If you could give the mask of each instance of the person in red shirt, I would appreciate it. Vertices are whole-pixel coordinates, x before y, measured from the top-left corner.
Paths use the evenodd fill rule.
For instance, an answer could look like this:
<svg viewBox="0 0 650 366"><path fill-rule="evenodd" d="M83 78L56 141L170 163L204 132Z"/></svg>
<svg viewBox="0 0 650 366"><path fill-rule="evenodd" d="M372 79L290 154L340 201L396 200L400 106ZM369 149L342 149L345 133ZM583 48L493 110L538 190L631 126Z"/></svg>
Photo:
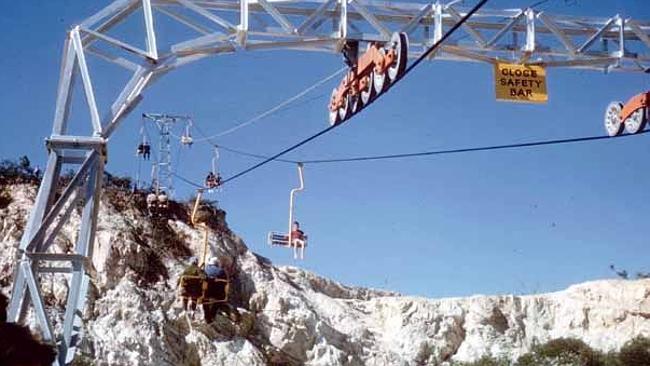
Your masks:
<svg viewBox="0 0 650 366"><path fill-rule="evenodd" d="M304 245L306 240L304 232L300 229L300 224L296 221L294 221L290 237L290 242L291 246L302 247L306 246Z"/></svg>

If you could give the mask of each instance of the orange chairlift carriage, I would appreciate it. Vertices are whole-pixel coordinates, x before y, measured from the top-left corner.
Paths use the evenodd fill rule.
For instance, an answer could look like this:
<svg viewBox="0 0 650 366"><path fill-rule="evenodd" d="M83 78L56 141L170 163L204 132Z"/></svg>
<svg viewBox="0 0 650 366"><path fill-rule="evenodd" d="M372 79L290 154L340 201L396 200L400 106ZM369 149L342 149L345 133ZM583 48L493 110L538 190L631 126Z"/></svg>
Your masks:
<svg viewBox="0 0 650 366"><path fill-rule="evenodd" d="M350 69L338 86L332 93L329 105L329 123L333 125L343 122L372 102L402 76L405 70L408 56L408 39L406 33L394 33L388 42L370 42L365 53L358 58L358 41L346 41L342 51Z"/></svg>
<svg viewBox="0 0 650 366"><path fill-rule="evenodd" d="M181 276L179 280L179 298L195 301L198 305L224 303L228 302L230 291L230 280L228 271L226 271L226 278L221 278L209 279L204 276ZM204 220L197 218L203 192L203 189L198 189L197 196L193 208L191 216L191 222L194 227L202 227L203 231L202 252L199 264L200 268L205 268L208 249L208 240L209 232L208 227Z"/></svg>
<svg viewBox="0 0 650 366"><path fill-rule="evenodd" d="M304 180L303 169L304 167L302 163L298 163L299 180L300 184L299 187L293 188L290 193L289 210L288 229L287 233L275 232L269 232L267 239L270 246L280 246L293 248L294 255L294 259L304 259L304 250L307 245L308 237L298 228L293 227L298 223L294 221L294 205L296 193L304 190Z"/></svg>
<svg viewBox="0 0 650 366"><path fill-rule="evenodd" d="M609 136L616 136L621 134L624 128L630 134L638 133L644 129L648 120L650 112L650 90L642 93L638 94L633 97L625 104L619 101L611 102L606 109L604 124Z"/></svg>

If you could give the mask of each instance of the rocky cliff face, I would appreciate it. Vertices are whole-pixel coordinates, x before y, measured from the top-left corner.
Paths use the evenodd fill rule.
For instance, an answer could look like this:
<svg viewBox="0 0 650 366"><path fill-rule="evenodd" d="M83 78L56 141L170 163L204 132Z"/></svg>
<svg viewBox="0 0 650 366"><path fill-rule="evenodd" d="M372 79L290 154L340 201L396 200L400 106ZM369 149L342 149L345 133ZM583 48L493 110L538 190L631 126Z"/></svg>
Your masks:
<svg viewBox="0 0 650 366"><path fill-rule="evenodd" d="M403 296L382 291L346 286L294 267L277 266L248 250L243 241L227 229L223 211L213 211L210 240L212 253L231 259L234 272L232 305L239 309L239 318L220 316L211 326L188 321L175 301L175 285L186 258L199 252L200 233L187 224L188 207L173 204L172 219L154 224L143 212L141 202L126 192L115 191L106 193L101 209L94 261L96 272L86 311L86 335L83 348L84 355L98 365L434 365L457 361L472 361L486 354L514 358L529 350L532 345L560 337L575 337L602 351L616 349L636 335L650 336L650 280L626 281L610 280L580 284L556 293L526 296L477 296L466 298L430 299ZM15 249L35 193L35 187L27 185L11 186L12 203L0 210L0 289L8 294ZM43 276L41 280L51 310L62 309L67 289L61 277ZM67 251L76 236L71 227L66 227L56 244L56 251Z"/></svg>

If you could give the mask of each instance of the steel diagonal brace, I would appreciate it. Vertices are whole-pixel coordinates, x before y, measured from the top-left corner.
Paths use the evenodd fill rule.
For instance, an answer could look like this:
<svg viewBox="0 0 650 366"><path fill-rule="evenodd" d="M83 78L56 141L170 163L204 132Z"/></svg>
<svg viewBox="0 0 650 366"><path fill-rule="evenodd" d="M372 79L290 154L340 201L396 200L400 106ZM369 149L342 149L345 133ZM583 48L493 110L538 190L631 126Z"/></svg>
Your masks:
<svg viewBox="0 0 650 366"><path fill-rule="evenodd" d="M236 28L230 23L224 19L220 17L200 6L188 0L175 0L180 4L194 12L210 20L220 26L224 28L229 32L233 33L236 32Z"/></svg>
<svg viewBox="0 0 650 366"><path fill-rule="evenodd" d="M126 59L122 57L116 56L110 53L104 51L92 46L86 48L86 52L99 58L107 62L109 62L121 67L127 70L134 71L138 69L139 65Z"/></svg>
<svg viewBox="0 0 650 366"><path fill-rule="evenodd" d="M310 28L320 20L325 12L329 8L334 4L336 0L327 0L320 5L308 18L304 20L302 24L298 27L296 31L298 34L305 35L309 32Z"/></svg>
<svg viewBox="0 0 650 366"><path fill-rule="evenodd" d="M68 205L66 209L59 219L56 225L44 240L40 246L39 252L46 252L52 244L65 223L67 223L70 216L73 211L80 200L82 196L79 194L79 190L77 190L75 196ZM30 257L30 252L26 254Z"/></svg>
<svg viewBox="0 0 650 366"><path fill-rule="evenodd" d="M520 11L520 13L513 18L486 43L487 47L491 46L497 43L507 32L511 30L514 25L517 24L524 14L525 14L524 11Z"/></svg>
<svg viewBox="0 0 650 366"><path fill-rule="evenodd" d="M90 28L94 26L98 22L103 19L116 14L126 9L138 0L117 0L107 6L92 16L84 20L79 26L86 28Z"/></svg>
<svg viewBox="0 0 650 366"><path fill-rule="evenodd" d="M433 11L433 7L431 4L427 4L415 15L411 21L402 27L401 32L409 34L414 31L418 27L421 20L429 15Z"/></svg>
<svg viewBox="0 0 650 366"><path fill-rule="evenodd" d="M122 21L131 14L138 8L140 4L138 0L129 0L127 6L122 8L98 26L92 28L96 32L102 33L107 31L117 24ZM87 47L93 44L97 40L94 36L87 33L81 40L84 47ZM84 22L78 26L86 28L91 28L89 25Z"/></svg>
<svg viewBox="0 0 650 366"><path fill-rule="evenodd" d="M474 38L476 42L480 44L481 47L486 47L487 43L481 34L477 31L470 25L466 23L462 24L462 26L469 35ZM456 21L461 21L462 17L452 6L448 5L445 9Z"/></svg>
<svg viewBox="0 0 650 366"><path fill-rule="evenodd" d="M107 140L119 125L124 116L128 115L141 101L143 98L141 94L144 89L149 85L152 80L154 73L154 69L140 67L133 75L111 107L109 114L104 118L105 124L105 129L102 137Z"/></svg>
<svg viewBox="0 0 650 366"><path fill-rule="evenodd" d="M620 17L616 16L608 20L605 25L604 25L585 42L577 51L577 53L582 53L590 47L597 39L601 37L603 33L607 31L618 19Z"/></svg>
<svg viewBox="0 0 650 366"><path fill-rule="evenodd" d="M161 13L167 16L181 24L182 24L189 28L194 30L199 33L205 34L206 35L212 33L212 31L194 22L190 19L171 10L159 6L156 10Z"/></svg>
<svg viewBox="0 0 650 366"><path fill-rule="evenodd" d="M349 4L350 3L356 11L360 13L364 19L370 23L373 27L380 32L383 37L387 39L390 38L391 34L390 30L383 25L380 20L375 17L367 8L362 5L356 0L350 0Z"/></svg>
<svg viewBox="0 0 650 366"><path fill-rule="evenodd" d="M292 34L296 33L296 29L288 19L283 15L271 4L265 0L256 0L265 10L277 23L281 25L284 30L289 33Z"/></svg>
<svg viewBox="0 0 650 366"><path fill-rule="evenodd" d="M79 28L82 32L93 35L97 39L102 40L113 46L124 50L150 60L155 61L156 57L152 57L150 53L131 45L104 34L85 28Z"/></svg>
<svg viewBox="0 0 650 366"><path fill-rule="evenodd" d="M564 31L551 19L551 17L543 13L539 13L537 16L543 23L557 38L572 56L575 56L577 53L576 48L573 42L570 37L566 35Z"/></svg>
<svg viewBox="0 0 650 366"><path fill-rule="evenodd" d="M37 231L29 241L25 243L21 243L20 249L23 251L32 251L36 248L38 243L42 242L48 228L60 212L70 197L81 185L93 165L95 164L99 154L96 150L92 150L88 155L85 161L77 172L52 208L48 213L41 224Z"/></svg>
<svg viewBox="0 0 650 366"><path fill-rule="evenodd" d="M23 273L24 279L27 285L30 298L34 307L34 311L37 319L41 326L42 335L44 340L49 343L54 343L54 334L52 325L45 310L45 306L38 283L31 266L31 262L23 260L19 264L21 273Z"/></svg>

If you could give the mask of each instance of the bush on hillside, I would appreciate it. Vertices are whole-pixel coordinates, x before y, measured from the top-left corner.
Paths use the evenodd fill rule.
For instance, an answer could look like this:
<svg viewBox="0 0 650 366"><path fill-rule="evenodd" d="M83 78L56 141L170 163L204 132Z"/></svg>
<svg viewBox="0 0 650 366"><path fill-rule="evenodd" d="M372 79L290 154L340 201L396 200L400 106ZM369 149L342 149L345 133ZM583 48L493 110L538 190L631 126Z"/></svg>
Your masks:
<svg viewBox="0 0 650 366"><path fill-rule="evenodd" d="M39 172L35 169L31 167L31 163L27 157L23 156L16 161L10 160L4 160L0 161L0 186L5 186L11 184L20 184L24 183L37 184L39 180Z"/></svg>
<svg viewBox="0 0 650 366"><path fill-rule="evenodd" d="M454 366L650 366L650 338L638 337L627 342L619 352L612 352L604 354L591 348L581 340L568 338L563 338L552 340L542 345L534 346L532 350L515 361L510 361L500 358L485 356L476 361L468 363L453 363Z"/></svg>
<svg viewBox="0 0 650 366"><path fill-rule="evenodd" d="M638 337L632 340L627 342L621 349L618 356L621 366L627 366L650 365L650 338Z"/></svg>

